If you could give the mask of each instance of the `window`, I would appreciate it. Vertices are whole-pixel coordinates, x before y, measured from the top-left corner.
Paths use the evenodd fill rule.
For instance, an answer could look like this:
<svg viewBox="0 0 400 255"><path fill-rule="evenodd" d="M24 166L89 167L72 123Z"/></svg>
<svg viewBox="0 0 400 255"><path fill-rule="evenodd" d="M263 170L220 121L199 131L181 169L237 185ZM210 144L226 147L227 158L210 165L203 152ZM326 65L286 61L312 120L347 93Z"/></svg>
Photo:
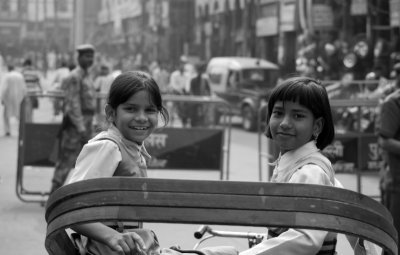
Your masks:
<svg viewBox="0 0 400 255"><path fill-rule="evenodd" d="M1 10L4 11L8 11L6 12L10 11L10 0L2 0L1 3Z"/></svg>
<svg viewBox="0 0 400 255"><path fill-rule="evenodd" d="M67 12L68 10L68 1L64 0L55 0L55 3L57 12Z"/></svg>
<svg viewBox="0 0 400 255"><path fill-rule="evenodd" d="M18 7L20 12L22 13L26 13L27 11L27 0L19 0L19 7Z"/></svg>

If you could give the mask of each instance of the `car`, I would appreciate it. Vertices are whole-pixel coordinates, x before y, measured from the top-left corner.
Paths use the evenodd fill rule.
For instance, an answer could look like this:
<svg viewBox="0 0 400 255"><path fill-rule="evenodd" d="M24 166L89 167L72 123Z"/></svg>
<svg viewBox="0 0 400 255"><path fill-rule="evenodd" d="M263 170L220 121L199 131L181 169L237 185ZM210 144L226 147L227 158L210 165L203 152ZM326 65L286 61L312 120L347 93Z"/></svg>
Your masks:
<svg viewBox="0 0 400 255"><path fill-rule="evenodd" d="M253 131L257 130L259 122L258 117L259 109L267 102L271 89L275 87L277 83L279 75L279 69L278 65L264 59L245 57L214 57L208 62L206 70L211 90L215 94L229 103L231 107L233 115L242 117L242 127L248 131ZM215 122L218 122L223 110L217 108L215 115Z"/></svg>

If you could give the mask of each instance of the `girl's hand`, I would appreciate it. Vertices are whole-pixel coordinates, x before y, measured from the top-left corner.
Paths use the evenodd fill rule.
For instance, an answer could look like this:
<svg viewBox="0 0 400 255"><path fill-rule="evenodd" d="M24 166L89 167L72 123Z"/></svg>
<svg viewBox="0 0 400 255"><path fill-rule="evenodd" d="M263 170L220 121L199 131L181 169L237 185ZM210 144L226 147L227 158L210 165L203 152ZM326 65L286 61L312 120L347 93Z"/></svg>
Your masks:
<svg viewBox="0 0 400 255"><path fill-rule="evenodd" d="M128 232L124 233L119 233L115 235L111 236L110 240L106 244L113 250L117 252L122 255L127 255L136 254L136 252L139 252L139 254L146 254L145 250L147 249L143 240L139 235L133 232Z"/></svg>

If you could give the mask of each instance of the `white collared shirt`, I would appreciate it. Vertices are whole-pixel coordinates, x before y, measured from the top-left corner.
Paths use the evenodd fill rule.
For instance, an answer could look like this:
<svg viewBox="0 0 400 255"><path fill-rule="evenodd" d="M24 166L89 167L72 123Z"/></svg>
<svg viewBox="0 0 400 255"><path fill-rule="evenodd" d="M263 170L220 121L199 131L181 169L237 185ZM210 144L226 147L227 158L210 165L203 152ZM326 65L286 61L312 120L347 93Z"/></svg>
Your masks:
<svg viewBox="0 0 400 255"><path fill-rule="evenodd" d="M259 244L251 248L240 253L240 255L305 255L316 254L320 249L328 233L327 231L303 229L289 229L276 237L264 240ZM288 183L304 183L311 184L332 185L329 177L321 167L315 164L306 164L297 170L289 179ZM293 151L289 151L279 157L276 164L273 175L279 178L279 176L285 174L282 172L286 169L290 169L289 165L294 165L297 161L309 154L318 151L314 141L308 143Z"/></svg>
<svg viewBox="0 0 400 255"><path fill-rule="evenodd" d="M77 159L75 167L70 173L65 184L69 184L78 181L95 178L108 177L112 177L119 163L122 159L121 153L116 143L110 140L95 140L95 138L86 143ZM123 139L125 144L138 154L144 161L143 156L150 158L150 156L143 145L139 145L136 143L123 138L119 131L115 126L111 126L107 132L111 132Z"/></svg>

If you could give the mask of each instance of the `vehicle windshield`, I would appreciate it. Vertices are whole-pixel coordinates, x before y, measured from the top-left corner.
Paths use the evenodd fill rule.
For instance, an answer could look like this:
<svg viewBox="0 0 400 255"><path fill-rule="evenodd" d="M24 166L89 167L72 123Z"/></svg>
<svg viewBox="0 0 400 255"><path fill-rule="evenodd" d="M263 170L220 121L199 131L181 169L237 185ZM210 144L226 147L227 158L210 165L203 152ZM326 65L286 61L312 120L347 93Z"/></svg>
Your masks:
<svg viewBox="0 0 400 255"><path fill-rule="evenodd" d="M253 68L251 69L245 69L242 71L243 81L243 86L247 88L255 87L256 86L269 87L271 88L275 86L278 78L278 72L277 70Z"/></svg>

